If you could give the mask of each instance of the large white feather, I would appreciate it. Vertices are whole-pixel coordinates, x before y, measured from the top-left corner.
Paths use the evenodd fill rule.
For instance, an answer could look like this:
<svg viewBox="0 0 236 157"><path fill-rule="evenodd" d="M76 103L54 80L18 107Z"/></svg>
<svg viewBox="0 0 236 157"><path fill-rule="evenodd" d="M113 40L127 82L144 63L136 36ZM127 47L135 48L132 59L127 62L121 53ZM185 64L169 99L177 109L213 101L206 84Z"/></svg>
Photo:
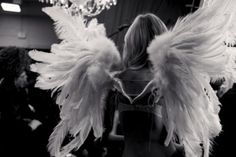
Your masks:
<svg viewBox="0 0 236 157"><path fill-rule="evenodd" d="M148 52L150 55L150 59L154 66L155 78L157 86L159 86L164 99L164 106L163 113L168 134L165 142L166 146L176 136L183 141L186 154L187 157L201 157L202 151L200 144L203 144L204 152L204 157L208 157L212 139L219 134L221 130L221 126L218 114L220 108L220 104L216 95L209 83L210 83L211 78L218 76L224 76L227 68L232 70L232 60L229 66L230 57L227 52L227 48L224 44L224 35L225 33L231 25L234 14L235 13L229 14L225 11L233 6L235 7L235 0L228 0L224 1L218 1L211 7L206 7L198 9L195 13L187 15L186 17L179 19L173 29L157 37L153 40L148 48Z"/></svg>
<svg viewBox="0 0 236 157"><path fill-rule="evenodd" d="M62 8L58 7L54 6L56 7L48 7L41 9L50 16L55 22L55 30L59 38L63 40L82 40L85 27L84 24L82 17L78 16L71 16L64 11L63 12Z"/></svg>

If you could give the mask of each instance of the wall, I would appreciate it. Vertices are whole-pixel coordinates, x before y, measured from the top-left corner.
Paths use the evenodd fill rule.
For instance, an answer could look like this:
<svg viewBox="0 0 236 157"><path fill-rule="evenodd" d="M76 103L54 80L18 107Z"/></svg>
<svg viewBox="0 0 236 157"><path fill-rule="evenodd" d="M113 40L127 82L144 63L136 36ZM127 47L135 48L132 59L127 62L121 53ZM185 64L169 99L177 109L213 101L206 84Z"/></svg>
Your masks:
<svg viewBox="0 0 236 157"><path fill-rule="evenodd" d="M57 38L54 32L53 28L53 24L50 18L42 16L34 16L7 14L0 14L0 47L13 46L28 48L47 49L49 49L51 44L57 42ZM21 37L23 38L19 38L19 35L23 36ZM23 33L24 34L19 34L19 33ZM25 38L24 36L25 33Z"/></svg>

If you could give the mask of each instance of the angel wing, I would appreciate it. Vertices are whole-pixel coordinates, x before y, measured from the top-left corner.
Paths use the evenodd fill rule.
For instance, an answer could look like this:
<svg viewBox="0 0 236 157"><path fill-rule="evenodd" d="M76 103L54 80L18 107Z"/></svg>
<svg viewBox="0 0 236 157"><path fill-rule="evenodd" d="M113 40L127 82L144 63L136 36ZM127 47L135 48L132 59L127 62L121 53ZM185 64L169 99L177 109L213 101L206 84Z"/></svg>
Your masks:
<svg viewBox="0 0 236 157"><path fill-rule="evenodd" d="M96 137L100 137L103 132L103 114L104 102L103 100L106 96L107 92L112 86L112 76L110 72L112 66L120 63L120 55L113 42L106 37L105 29L103 25L98 24L96 20L92 20L90 23L86 24L83 18L79 16L71 16L67 14L60 7L49 7L43 9L55 22L56 32L62 41L61 43L52 45L51 49L51 53L47 53L38 51L30 51L29 54L32 58L38 62L31 66L32 71L39 73L40 75L37 79L36 87L47 90L59 91L56 102L60 105L61 109L60 115L61 119L60 123L55 128L49 139L49 150L52 156L63 157L75 148L79 148L83 143L87 137L92 128L95 136ZM62 147L63 140L67 134L72 134L75 138L66 145Z"/></svg>
<svg viewBox="0 0 236 157"><path fill-rule="evenodd" d="M173 28L162 35L158 36L153 40L148 48L150 59L154 67L156 85L160 87L164 100L163 113L168 134L164 144L168 145L170 141L178 137L183 143L187 157L201 157L204 151L204 157L208 157L212 139L219 134L221 130L221 126L218 114L220 107L220 103L214 91L209 84L211 79L220 76L224 76L227 70L234 71L233 82L236 82L235 76L235 62L229 54L227 46L224 43L224 35L235 18L235 13L233 9L236 5L234 0L228 0L224 1L217 1L210 7L206 7L200 8L195 12L179 19ZM232 12L226 12L229 8ZM201 143L204 149L202 152Z"/></svg>

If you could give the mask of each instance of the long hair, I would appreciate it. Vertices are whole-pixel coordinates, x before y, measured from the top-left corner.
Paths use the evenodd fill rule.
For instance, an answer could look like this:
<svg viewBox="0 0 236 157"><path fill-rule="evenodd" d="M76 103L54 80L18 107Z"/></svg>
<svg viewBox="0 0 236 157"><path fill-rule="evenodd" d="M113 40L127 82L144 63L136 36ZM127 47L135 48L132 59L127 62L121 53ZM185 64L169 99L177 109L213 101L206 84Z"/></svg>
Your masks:
<svg viewBox="0 0 236 157"><path fill-rule="evenodd" d="M125 36L125 41L123 54L122 58L123 58L124 67L127 68L132 68L137 69L149 66L148 55L146 51L147 48L151 40L152 41L156 35L159 35L167 31L167 26L166 28L165 24L161 21L162 20L153 14L149 13L147 14L138 15L135 19L133 23L127 32Z"/></svg>

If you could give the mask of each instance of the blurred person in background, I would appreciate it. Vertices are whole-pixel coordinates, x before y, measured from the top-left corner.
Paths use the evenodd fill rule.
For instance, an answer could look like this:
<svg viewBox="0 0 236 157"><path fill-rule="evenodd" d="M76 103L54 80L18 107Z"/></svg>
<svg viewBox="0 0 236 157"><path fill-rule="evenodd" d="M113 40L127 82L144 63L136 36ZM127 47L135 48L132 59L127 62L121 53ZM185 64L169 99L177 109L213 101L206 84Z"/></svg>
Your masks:
<svg viewBox="0 0 236 157"><path fill-rule="evenodd" d="M22 156L26 157L31 156L45 156L43 157L49 156L46 149L47 141L48 137L54 126L53 124L54 120L57 121L57 114L55 114L58 107L53 108L53 100L50 96L49 92L34 88L35 80L37 75L30 71L30 66L29 66L32 61L28 55L28 51L24 49L13 47L8 47L0 50L0 140L0 153L9 156L9 157ZM50 117L51 121L48 121L48 117ZM53 112L54 114L49 113Z"/></svg>
<svg viewBox="0 0 236 157"><path fill-rule="evenodd" d="M1 112L0 122L1 150L1 154L7 154L7 156L30 156L30 151L25 151L31 148L31 131L36 128L30 128L35 124L32 120L33 112L28 104L27 89L28 82L26 72L29 66L30 60L25 50L14 47L8 47L4 48L0 51L0 76L1 80L0 89L0 114ZM38 126L40 123L38 120Z"/></svg>

